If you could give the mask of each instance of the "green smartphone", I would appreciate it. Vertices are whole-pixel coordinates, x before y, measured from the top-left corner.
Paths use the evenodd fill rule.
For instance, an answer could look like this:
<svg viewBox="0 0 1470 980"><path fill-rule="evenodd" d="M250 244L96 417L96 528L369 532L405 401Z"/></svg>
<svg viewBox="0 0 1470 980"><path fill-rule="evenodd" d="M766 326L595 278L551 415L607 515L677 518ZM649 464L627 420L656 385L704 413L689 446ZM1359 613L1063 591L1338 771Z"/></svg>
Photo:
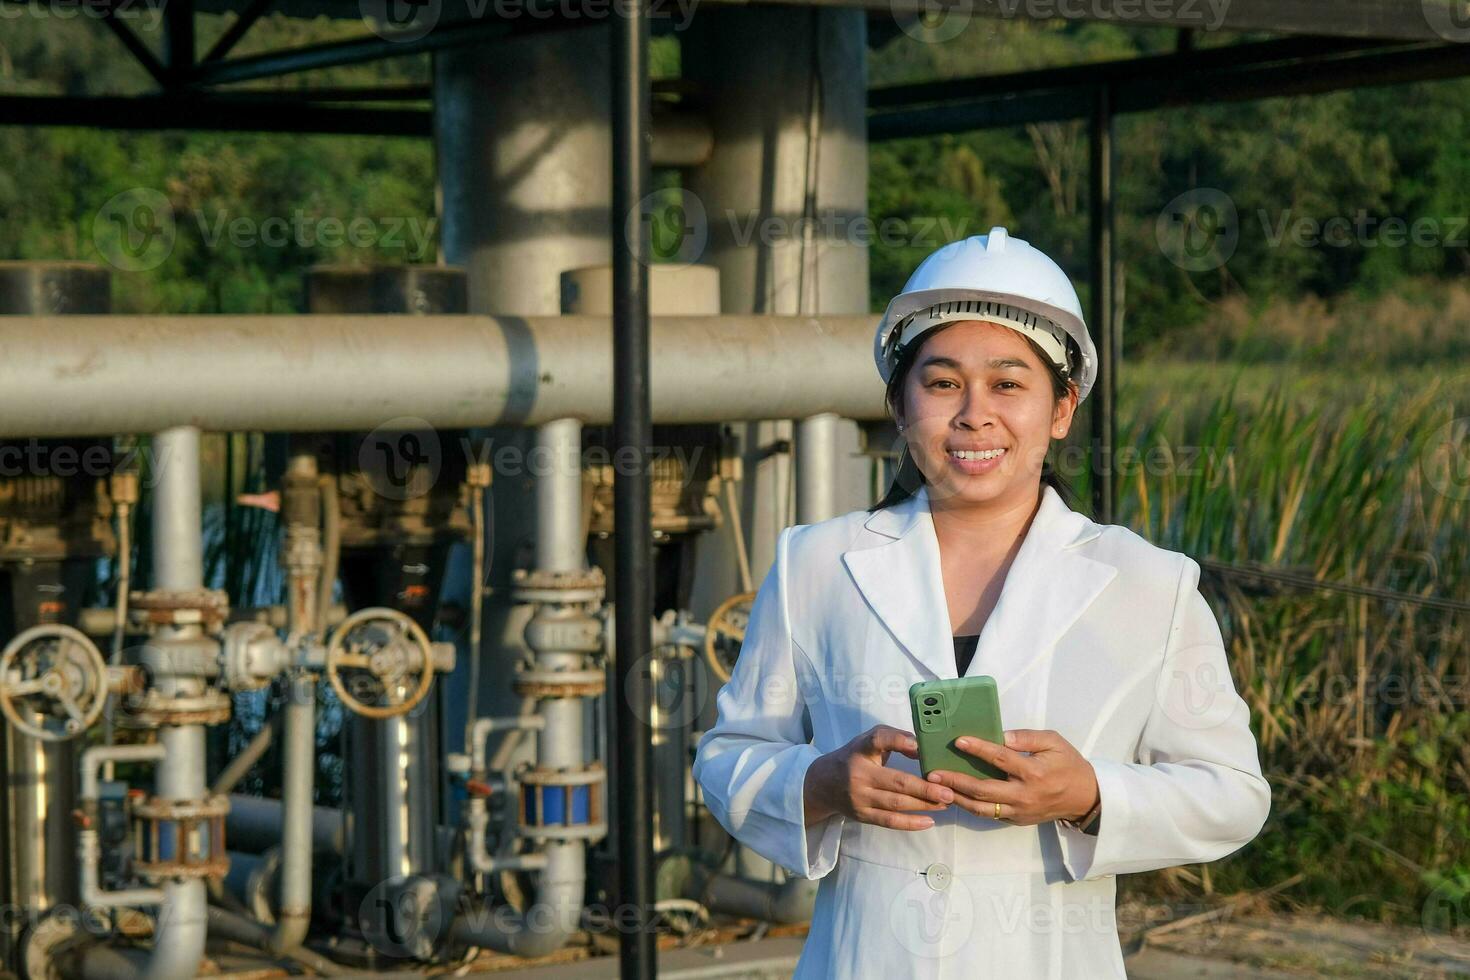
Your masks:
<svg viewBox="0 0 1470 980"><path fill-rule="evenodd" d="M914 729L921 769L926 778L932 770L942 769L982 778L1008 779L1008 773L954 747L954 741L961 736L974 736L1002 745L1004 738L995 679L987 675L914 683L909 690Z"/></svg>

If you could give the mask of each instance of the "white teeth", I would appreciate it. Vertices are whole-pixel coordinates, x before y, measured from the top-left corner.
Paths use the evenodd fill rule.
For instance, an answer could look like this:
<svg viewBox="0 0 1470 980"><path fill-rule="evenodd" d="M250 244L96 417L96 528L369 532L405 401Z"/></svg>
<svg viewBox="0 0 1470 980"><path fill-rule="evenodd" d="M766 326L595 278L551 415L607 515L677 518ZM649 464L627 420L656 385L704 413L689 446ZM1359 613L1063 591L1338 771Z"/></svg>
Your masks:
<svg viewBox="0 0 1470 980"><path fill-rule="evenodd" d="M968 460L984 460L994 458L1001 455L1005 452L1004 448L995 450L973 451L950 451L951 455L959 459Z"/></svg>

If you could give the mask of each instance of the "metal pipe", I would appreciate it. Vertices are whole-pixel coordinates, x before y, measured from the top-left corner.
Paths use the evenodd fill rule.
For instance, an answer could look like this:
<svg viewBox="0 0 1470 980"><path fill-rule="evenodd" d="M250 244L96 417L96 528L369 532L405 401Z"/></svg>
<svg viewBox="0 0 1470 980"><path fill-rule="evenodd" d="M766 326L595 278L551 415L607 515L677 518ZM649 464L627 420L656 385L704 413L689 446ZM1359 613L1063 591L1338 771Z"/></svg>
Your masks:
<svg viewBox="0 0 1470 980"><path fill-rule="evenodd" d="M530 470L536 478L537 518L536 563L537 569L549 571L576 571L585 567L586 532L582 522L582 498L581 423L572 417L546 423L537 429Z"/></svg>
<svg viewBox="0 0 1470 980"><path fill-rule="evenodd" d="M229 813L226 818L226 834L230 848L248 852L259 853L280 844L284 835L282 801L231 793ZM339 858L345 851L345 828L342 810L314 805L305 821L311 828L313 851Z"/></svg>
<svg viewBox="0 0 1470 980"><path fill-rule="evenodd" d="M0 360L0 437L93 435L150 430L185 420L215 431L370 430L396 417L412 415L440 428L504 425L534 426L566 417L601 425L613 419L613 352L609 319L589 316L547 317L417 316L411 331L393 316L169 317L7 317L0 324L0 343L10 356ZM805 417L828 411L851 419L883 419L882 389L871 362L872 317L867 314L817 317L781 316L656 317L651 323L647 383L654 421L669 423ZM363 378L373 379L373 398L363 397Z"/></svg>
<svg viewBox="0 0 1470 980"><path fill-rule="evenodd" d="M155 484L152 514L154 565L154 588L162 590L197 590L203 582L200 475L200 429L193 425L176 425L155 433L151 446L153 471L151 476ZM144 431L131 429L114 429L114 431Z"/></svg>
<svg viewBox="0 0 1470 980"><path fill-rule="evenodd" d="M242 751L232 759L216 778L211 787L211 795L222 795L230 793L251 769L264 755L274 740L274 721L267 721Z"/></svg>
<svg viewBox="0 0 1470 980"><path fill-rule="evenodd" d="M471 769L477 778L482 778L487 768L486 761L486 740L489 734L497 731L544 730L546 723L545 715L528 714L520 716L488 717L477 719L472 726L470 742Z"/></svg>
<svg viewBox="0 0 1470 980"><path fill-rule="evenodd" d="M277 924L271 940L274 948L287 949L300 946L308 933L312 901L313 799L315 764L315 678L306 673L297 673L290 677L284 722L283 745L285 755L283 769L282 870Z"/></svg>
<svg viewBox="0 0 1470 980"><path fill-rule="evenodd" d="M176 426L154 434L152 533L154 589L192 592L203 587L200 474L200 430L193 426ZM197 975L207 938L207 892L204 880L195 878L165 881L151 952L141 975L146 980L186 980ZM156 796L163 801L199 801L207 796L205 734L202 724L164 725L157 734L165 755L155 774ZM202 693L205 682L191 673L158 672L153 682L163 696L193 696ZM160 628L160 638L193 639L202 633L198 624ZM188 844L180 839L175 846L182 852Z"/></svg>
<svg viewBox="0 0 1470 980"><path fill-rule="evenodd" d="M159 911L153 944L148 963L142 975L145 980L190 980L197 976L207 937L207 889L203 879L167 880L163 885L164 898ZM200 725L164 726L158 735L165 748L165 763L157 770L157 795L164 800L198 800L206 797L204 728Z"/></svg>
<svg viewBox="0 0 1470 980"><path fill-rule="evenodd" d="M78 834L78 860L81 879L80 888L82 902L100 908L121 907L136 907L159 904L164 898L163 890L156 888L143 888L106 891L101 887L99 866L101 855L99 833L96 825L100 795L99 769L110 762L145 761L158 762L164 758L165 747L158 743L145 745L95 746L83 752L81 763L79 803L88 820Z"/></svg>
<svg viewBox="0 0 1470 980"><path fill-rule="evenodd" d="M1091 124L1090 157L1090 231L1091 329L1097 342L1099 362L1091 407L1092 465L1092 504L1096 519L1102 523L1112 523L1115 510L1116 480L1110 451L1115 445L1116 411L1117 334L1114 313L1114 200L1113 195L1114 157L1112 88L1105 84L1097 89Z"/></svg>
<svg viewBox="0 0 1470 980"><path fill-rule="evenodd" d="M707 881L699 900L709 911L780 924L810 921L820 880L791 876L781 883L756 881L747 878L725 874L714 874Z"/></svg>
<svg viewBox="0 0 1470 980"><path fill-rule="evenodd" d="M837 425L838 416L825 413L798 421L796 428L796 477L797 485L796 522L800 524L816 523L837 515L836 492Z"/></svg>
<svg viewBox="0 0 1470 980"><path fill-rule="evenodd" d="M636 234L613 235L614 439L616 458L633 458L635 465L616 468L614 482L616 541L615 598L618 659L615 668L617 719L617 900L621 911L637 910L639 927L620 932L620 974L623 980L652 980L656 973L657 951L651 923L654 898L652 747L647 710L652 701L650 681L642 668L651 646L652 603L651 492L647 453L652 427L648 264L651 258L648 222L638 221ZM647 135L651 101L648 61L649 22L642 2L633 4L614 26L612 79L613 91L613 227L627 228L629 216L637 213L651 185ZM561 735L559 708L583 710L580 700L549 701L543 709L548 726L541 739L544 746ZM557 856L572 845L553 845L548 856ZM575 751L580 754L580 727Z"/></svg>
<svg viewBox="0 0 1470 980"><path fill-rule="evenodd" d="M268 928L246 917L215 906L207 908L208 929L211 935L253 947L295 962L325 976L357 976L361 975L326 958L299 946L281 947Z"/></svg>

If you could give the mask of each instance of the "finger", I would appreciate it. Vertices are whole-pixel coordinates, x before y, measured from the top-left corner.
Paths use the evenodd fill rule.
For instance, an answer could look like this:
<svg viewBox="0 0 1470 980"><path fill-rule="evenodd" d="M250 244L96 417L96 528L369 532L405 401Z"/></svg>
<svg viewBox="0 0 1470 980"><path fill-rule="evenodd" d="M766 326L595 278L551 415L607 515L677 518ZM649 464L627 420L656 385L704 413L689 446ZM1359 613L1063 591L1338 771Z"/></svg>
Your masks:
<svg viewBox="0 0 1470 980"><path fill-rule="evenodd" d="M929 829L934 826L934 818L923 815L906 814L879 810L862 809L855 812L862 822L892 829L914 831Z"/></svg>
<svg viewBox="0 0 1470 980"><path fill-rule="evenodd" d="M1028 812L1020 809L1013 805L1002 804L1002 810L1001 817L997 818L995 814L995 802L968 799L963 797L957 797L955 805L975 815L992 821L999 819L1003 822L1018 825L1028 825L1035 822L1030 816Z"/></svg>
<svg viewBox="0 0 1470 980"><path fill-rule="evenodd" d="M917 742L912 734L886 725L877 725L869 731L865 751L876 756L887 751L897 751L912 758L917 758Z"/></svg>
<svg viewBox="0 0 1470 980"><path fill-rule="evenodd" d="M956 740L955 747L961 751L991 764L1010 775L1023 776L1028 765L1027 757L1007 747L973 736L962 736Z"/></svg>
<svg viewBox="0 0 1470 980"><path fill-rule="evenodd" d="M1005 780L993 779L982 779L949 770L936 770L930 774L930 779L952 789L955 793L957 803L961 796L990 803L998 802L1016 805L1024 801L1028 792L1021 786Z"/></svg>
<svg viewBox="0 0 1470 980"><path fill-rule="evenodd" d="M894 770L885 770L878 773L872 781L874 787L911 796L933 802L947 804L953 801L953 793L951 789L940 784L922 779L914 775Z"/></svg>
<svg viewBox="0 0 1470 980"><path fill-rule="evenodd" d="M1068 743L1055 730L1012 729L1005 732L1006 739L1005 744L1014 750L1024 752L1035 752L1055 750Z"/></svg>
<svg viewBox="0 0 1470 980"><path fill-rule="evenodd" d="M948 807L950 803L939 803L905 794L888 792L883 790L870 790L864 797L864 804L872 808L898 812L917 810L941 810Z"/></svg>

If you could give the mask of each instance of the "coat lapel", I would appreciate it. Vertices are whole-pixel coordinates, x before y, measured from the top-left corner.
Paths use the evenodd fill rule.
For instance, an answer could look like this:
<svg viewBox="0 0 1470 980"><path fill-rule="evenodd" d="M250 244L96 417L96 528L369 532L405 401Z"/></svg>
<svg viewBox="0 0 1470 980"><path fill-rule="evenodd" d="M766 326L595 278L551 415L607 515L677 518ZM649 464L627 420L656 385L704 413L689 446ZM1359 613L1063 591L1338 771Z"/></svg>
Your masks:
<svg viewBox="0 0 1470 980"><path fill-rule="evenodd" d="M967 677L988 673L997 678L1002 692L1050 658L1056 643L1118 572L1114 566L1085 556L1074 549L1099 534L1103 528L1069 508L1053 488L1044 485L1041 502L1004 582L999 599L983 629ZM956 678L952 636L937 543L926 486L902 503L875 512L863 526L882 539L877 545L861 546L845 552L842 559L871 608L906 653L934 678Z"/></svg>

